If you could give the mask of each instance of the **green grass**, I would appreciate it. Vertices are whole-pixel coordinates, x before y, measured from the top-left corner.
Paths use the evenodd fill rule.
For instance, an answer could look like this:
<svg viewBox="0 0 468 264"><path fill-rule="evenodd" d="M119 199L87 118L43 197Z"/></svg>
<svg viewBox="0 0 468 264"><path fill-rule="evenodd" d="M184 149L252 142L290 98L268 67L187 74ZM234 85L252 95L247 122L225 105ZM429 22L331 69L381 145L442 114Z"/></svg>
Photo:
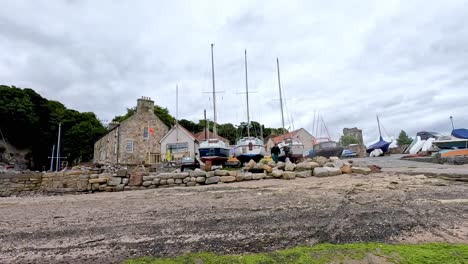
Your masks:
<svg viewBox="0 0 468 264"><path fill-rule="evenodd" d="M238 263L247 264L300 263L345 263L351 260L364 260L365 258L374 257L385 263L425 263L429 264L438 263L468 263L468 244L458 244L436 243L415 245L397 244L393 245L376 243L357 243L355 244L344 244L340 245L328 244L319 244L312 247L302 246L267 253L263 253L239 255L219 255L211 253L194 253L172 258L156 258L146 257L127 260L125 264L176 264L180 263L187 264L191 263L200 264L234 264Z"/></svg>

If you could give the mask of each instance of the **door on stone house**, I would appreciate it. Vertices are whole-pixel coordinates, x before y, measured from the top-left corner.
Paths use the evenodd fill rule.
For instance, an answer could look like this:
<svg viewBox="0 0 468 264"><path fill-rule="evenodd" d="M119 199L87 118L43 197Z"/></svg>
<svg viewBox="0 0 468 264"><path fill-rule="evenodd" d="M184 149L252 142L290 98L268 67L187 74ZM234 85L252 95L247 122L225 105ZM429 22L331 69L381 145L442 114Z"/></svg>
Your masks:
<svg viewBox="0 0 468 264"><path fill-rule="evenodd" d="M160 153L148 153L148 155L147 160L148 164L157 164L161 162Z"/></svg>

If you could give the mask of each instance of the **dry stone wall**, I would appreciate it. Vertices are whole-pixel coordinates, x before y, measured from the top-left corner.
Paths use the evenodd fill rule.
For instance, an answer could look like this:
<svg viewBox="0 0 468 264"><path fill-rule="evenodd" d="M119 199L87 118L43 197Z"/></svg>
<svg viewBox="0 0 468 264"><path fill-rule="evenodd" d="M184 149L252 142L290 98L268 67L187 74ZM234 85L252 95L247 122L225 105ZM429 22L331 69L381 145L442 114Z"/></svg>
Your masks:
<svg viewBox="0 0 468 264"><path fill-rule="evenodd" d="M270 162L266 164L250 162L243 168L236 171L218 170L207 172L198 169L187 172L150 172L143 166L138 166L132 170L121 169L114 171L108 171L100 172L81 169L61 172L24 174L16 175L0 175L0 196L7 196L27 191L40 191L48 193L59 193L96 192L101 191L112 192L128 190L175 187L175 186L184 187L266 179L274 179L293 180L297 178L337 176L346 173L366 174L378 171L375 165L371 168L353 166L352 162L344 161L333 157L329 159L320 157L313 160L307 160L298 164L278 162L279 163Z"/></svg>

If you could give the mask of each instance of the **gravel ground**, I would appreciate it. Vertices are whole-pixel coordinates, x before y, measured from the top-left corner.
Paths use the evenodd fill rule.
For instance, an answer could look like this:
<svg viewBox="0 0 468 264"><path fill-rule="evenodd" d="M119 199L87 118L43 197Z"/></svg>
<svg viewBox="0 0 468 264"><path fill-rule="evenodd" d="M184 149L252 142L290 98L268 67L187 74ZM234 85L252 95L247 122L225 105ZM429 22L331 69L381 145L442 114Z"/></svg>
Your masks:
<svg viewBox="0 0 468 264"><path fill-rule="evenodd" d="M386 172L369 175L343 175L334 177L297 179L293 181L275 180L266 180L183 188L168 188L126 192L77 195L23 197L0 198L0 263L118 263L128 258L147 255L156 256L172 256L188 252L209 251L226 254L268 251L300 245L310 245L321 242L341 243L371 241L415 243L440 241L468 243L468 183L426 177L422 175L405 175L393 172Z"/></svg>

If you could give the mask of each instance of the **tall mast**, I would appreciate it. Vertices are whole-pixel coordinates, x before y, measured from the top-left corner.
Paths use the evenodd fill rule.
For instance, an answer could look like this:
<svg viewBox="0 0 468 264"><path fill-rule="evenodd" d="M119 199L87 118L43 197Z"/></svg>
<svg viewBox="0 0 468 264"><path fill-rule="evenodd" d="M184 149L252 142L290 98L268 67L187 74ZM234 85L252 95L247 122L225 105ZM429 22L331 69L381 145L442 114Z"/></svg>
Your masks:
<svg viewBox="0 0 468 264"><path fill-rule="evenodd" d="M377 119L379 131L380 138L382 138L381 133L381 131L379 119L378 114L377 117L376 115Z"/></svg>
<svg viewBox="0 0 468 264"><path fill-rule="evenodd" d="M280 99L281 113L282 123L283 133L284 131L284 126L285 128L284 121L283 104L282 95L281 82L280 77L279 60L277 57L277 69L278 81L279 91Z"/></svg>
<svg viewBox="0 0 468 264"><path fill-rule="evenodd" d="M61 129L61 123L59 123L58 134L57 144L56 161L56 171L58 172L60 168L60 145Z"/></svg>
<svg viewBox="0 0 468 264"><path fill-rule="evenodd" d="M212 78L213 96L213 103L214 117L213 132L216 139L217 137L217 133L216 124L217 120L216 107L216 97L215 86L215 82L214 63L214 51L213 53L214 44L211 44L211 52L212 70Z"/></svg>
<svg viewBox="0 0 468 264"><path fill-rule="evenodd" d="M177 128L178 124L178 84L176 84L176 121L175 119L176 127L176 141L178 142L179 137L178 136L178 126Z"/></svg>
<svg viewBox="0 0 468 264"><path fill-rule="evenodd" d="M245 49L245 79L246 93L247 111L247 134L249 138L250 136L250 124L249 107L249 100L248 83L248 79L247 62L247 52Z"/></svg>
<svg viewBox="0 0 468 264"><path fill-rule="evenodd" d="M206 109L204 109L204 114L205 126L205 130L204 128L205 132L205 140L208 140L208 136L209 130L208 124L206 116Z"/></svg>

